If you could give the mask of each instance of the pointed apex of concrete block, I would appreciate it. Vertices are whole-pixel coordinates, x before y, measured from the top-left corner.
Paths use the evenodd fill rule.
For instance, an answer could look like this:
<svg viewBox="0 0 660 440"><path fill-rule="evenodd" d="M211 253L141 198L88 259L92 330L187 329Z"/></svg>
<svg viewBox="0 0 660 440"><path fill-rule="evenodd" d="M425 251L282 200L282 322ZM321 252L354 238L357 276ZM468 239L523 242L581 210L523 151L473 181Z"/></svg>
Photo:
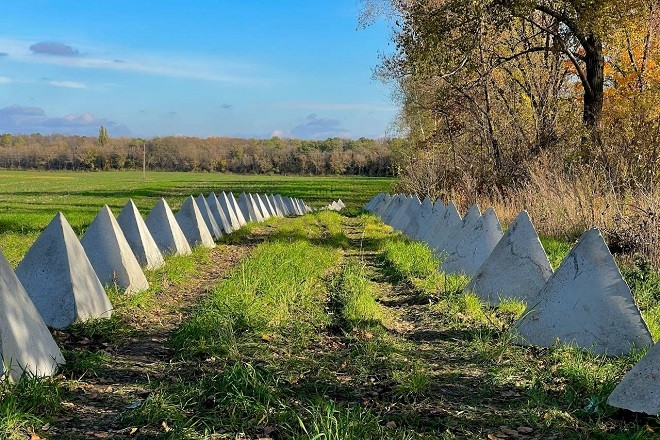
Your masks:
<svg viewBox="0 0 660 440"><path fill-rule="evenodd" d="M257 222L260 220L255 211L255 207L253 201L245 192L244 192L239 195L238 200L238 204L243 215L246 221L251 222Z"/></svg>
<svg viewBox="0 0 660 440"><path fill-rule="evenodd" d="M462 234L462 238L458 242L455 251L451 253L443 262L441 266L442 271L449 273L461 273L470 276L474 275L479 268L486 260L502 237L503 233L495 212L493 208L489 208L474 224L471 229Z"/></svg>
<svg viewBox="0 0 660 440"><path fill-rule="evenodd" d="M107 285L116 285L127 293L133 293L148 289L149 284L123 232L108 205L104 205L87 229L81 239L81 243L93 268L102 284Z"/></svg>
<svg viewBox="0 0 660 440"><path fill-rule="evenodd" d="M337 200L337 204L338 204L340 209L344 209L346 206L344 202L340 199Z"/></svg>
<svg viewBox="0 0 660 440"><path fill-rule="evenodd" d="M246 218L239 205L237 200L232 192L228 192L230 193L226 194L229 201L233 209L239 223L241 227L244 226L247 222ZM225 194L224 191L223 194Z"/></svg>
<svg viewBox="0 0 660 440"><path fill-rule="evenodd" d="M52 375L56 372L58 364L64 364L64 359L56 343L38 311L1 251L0 252L0 378L7 377L13 381L18 381L24 372L29 376L39 377Z"/></svg>
<svg viewBox="0 0 660 440"><path fill-rule="evenodd" d="M612 406L650 415L660 415L660 343L656 343L638 363L627 373L608 398L607 403Z"/></svg>
<svg viewBox="0 0 660 440"><path fill-rule="evenodd" d="M16 274L47 325L56 328L65 328L75 322L96 318L102 318L111 316L112 306L99 279L75 233L62 213L59 212L32 245L16 269Z"/></svg>
<svg viewBox="0 0 660 440"><path fill-rule="evenodd" d="M235 230L240 228L240 225L232 208L228 200L224 194L220 196L224 201L224 205L220 200L213 192L209 194L206 200L213 218L214 218L219 229L226 234L230 234Z"/></svg>
<svg viewBox="0 0 660 440"><path fill-rule="evenodd" d="M553 272L549 261L527 211L522 211L511 224L502 238L497 244L490 255L477 271L475 275L465 289L475 292L483 301L495 306L503 299L512 299L521 300L531 305L537 303L540 299L538 295Z"/></svg>
<svg viewBox="0 0 660 440"><path fill-rule="evenodd" d="M145 222L160 251L164 254L187 255L192 252L189 244L175 217L165 199L161 198L150 212L145 220Z"/></svg>
<svg viewBox="0 0 660 440"><path fill-rule="evenodd" d="M117 221L132 251L139 263L149 269L154 269L162 267L165 263L162 254L147 227L139 211L133 201L129 200L117 217Z"/></svg>
<svg viewBox="0 0 660 440"><path fill-rule="evenodd" d="M557 340L565 344L574 344L583 349L614 356L630 353L635 347L645 347L652 344L652 338L631 293L618 268L600 232L594 228L584 233L539 294L540 303L528 305L528 310L516 325L521 343L538 346L553 346Z"/></svg>
<svg viewBox="0 0 660 440"><path fill-rule="evenodd" d="M198 208L211 235L213 239L217 240L222 237L221 227L216 220L216 217L212 211L204 195L200 193L195 200L197 204Z"/></svg>
<svg viewBox="0 0 660 440"><path fill-rule="evenodd" d="M476 204L472 204L474 205L471 205L463 219L463 223L466 224L471 224L477 220L481 217L481 212L478 205Z"/></svg>
<svg viewBox="0 0 660 440"><path fill-rule="evenodd" d="M213 239L195 200L192 196L188 196L175 216L175 218L179 225L191 248L198 245L209 248L214 248L215 244Z"/></svg>

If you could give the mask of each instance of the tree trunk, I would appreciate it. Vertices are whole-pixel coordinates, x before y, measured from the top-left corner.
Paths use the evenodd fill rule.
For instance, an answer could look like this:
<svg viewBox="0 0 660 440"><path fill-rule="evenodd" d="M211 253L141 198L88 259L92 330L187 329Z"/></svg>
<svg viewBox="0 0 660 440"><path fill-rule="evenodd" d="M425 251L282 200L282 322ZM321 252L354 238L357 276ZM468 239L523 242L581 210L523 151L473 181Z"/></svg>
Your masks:
<svg viewBox="0 0 660 440"><path fill-rule="evenodd" d="M585 39L588 44L584 44L585 54L586 76L589 87L585 87L583 113L583 122L593 136L594 140L599 140L598 136L600 121L602 114L604 90L604 60L602 42L598 37L591 35Z"/></svg>

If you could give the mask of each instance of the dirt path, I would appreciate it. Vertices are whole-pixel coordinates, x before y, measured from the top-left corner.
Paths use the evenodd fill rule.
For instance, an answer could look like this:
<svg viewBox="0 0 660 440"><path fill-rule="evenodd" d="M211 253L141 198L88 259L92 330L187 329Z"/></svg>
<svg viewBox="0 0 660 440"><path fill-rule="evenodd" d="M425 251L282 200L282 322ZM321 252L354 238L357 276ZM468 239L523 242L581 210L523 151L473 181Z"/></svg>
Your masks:
<svg viewBox="0 0 660 440"><path fill-rule="evenodd" d="M81 337L74 332L58 332L56 336L62 348L74 353L94 353L101 359L100 364L90 368L93 372L81 372L79 378L71 374L66 382L70 393L63 399L67 414L39 432L47 438L71 439L110 438L115 439L134 438L139 428L141 437L150 434L137 426L127 426L122 417L133 408L137 407L151 393L150 382L164 378L174 369L179 367L175 352L167 344L170 335L179 325L191 309L212 286L218 283L225 273L250 252L260 237L256 236L248 243L237 245L221 245L210 251L209 260L194 278L181 285L172 285L165 287L157 300L157 306L137 316L123 316L122 320L129 328L110 343L104 341L103 334L98 338ZM34 434L32 440L40 438Z"/></svg>

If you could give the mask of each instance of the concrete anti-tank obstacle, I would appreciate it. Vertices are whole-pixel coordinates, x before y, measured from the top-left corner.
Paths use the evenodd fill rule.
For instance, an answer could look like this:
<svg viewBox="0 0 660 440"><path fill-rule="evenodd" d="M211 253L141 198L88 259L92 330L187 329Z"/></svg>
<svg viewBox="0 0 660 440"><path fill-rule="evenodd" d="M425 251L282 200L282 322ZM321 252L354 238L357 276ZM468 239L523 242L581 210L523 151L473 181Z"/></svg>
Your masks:
<svg viewBox="0 0 660 440"><path fill-rule="evenodd" d="M208 248L213 248L216 246L212 236L207 226L195 200L191 195L184 202L177 213L175 214L175 218L179 225L191 248L199 245Z"/></svg>
<svg viewBox="0 0 660 440"><path fill-rule="evenodd" d="M284 214L281 210L274 195L272 194L266 196L268 200L270 205L274 211L276 216L280 217L284 217Z"/></svg>
<svg viewBox="0 0 660 440"><path fill-rule="evenodd" d="M123 233L119 224L108 206L104 205L86 230L80 241L90 262L102 284L107 285L115 284L127 293L139 292L149 288L149 284L140 265Z"/></svg>
<svg viewBox="0 0 660 440"><path fill-rule="evenodd" d="M393 196L393 197L390 203L380 216L382 221L386 224L390 225L393 218L401 207L407 200L406 196L402 194L397 194Z"/></svg>
<svg viewBox="0 0 660 440"><path fill-rule="evenodd" d="M346 208L346 206L342 200L338 198L337 203L338 204L340 209L342 209Z"/></svg>
<svg viewBox="0 0 660 440"><path fill-rule="evenodd" d="M288 215L297 215L296 211L295 210L292 199L289 197L283 197L283 201L286 209L288 213Z"/></svg>
<svg viewBox="0 0 660 440"><path fill-rule="evenodd" d="M211 192L206 200L212 215L216 222L222 233L227 234L231 234L236 229L241 228L231 208L228 204L228 199L226 202L229 207L229 211L223 207L215 193ZM233 215L234 220L231 219Z"/></svg>
<svg viewBox="0 0 660 440"><path fill-rule="evenodd" d="M285 203L283 197L279 194L275 194L274 197L276 204L282 213L284 217L291 215L291 214Z"/></svg>
<svg viewBox="0 0 660 440"><path fill-rule="evenodd" d="M456 250L445 259L441 265L441 271L448 273L461 273L472 277L485 261L491 253L503 235L502 229L493 208L489 208L475 223L471 230L467 231L456 247Z"/></svg>
<svg viewBox="0 0 660 440"><path fill-rule="evenodd" d="M385 193L381 193L380 197L377 195L374 199L373 203L370 204L369 207L368 211L375 215L379 215L379 213L380 209L388 203L388 201L391 197L389 194Z"/></svg>
<svg viewBox="0 0 660 440"><path fill-rule="evenodd" d="M496 307L502 299L514 299L521 300L530 305L538 303L540 299L538 295L553 272L549 261L527 211L522 211L511 224L490 255L477 271L475 275L465 289L473 292L486 303Z"/></svg>
<svg viewBox="0 0 660 440"><path fill-rule="evenodd" d="M404 229L402 230L404 234L413 239L417 239L421 227L430 221L431 213L432 215L433 204L428 196L427 196L418 208L412 214L408 223Z"/></svg>
<svg viewBox="0 0 660 440"><path fill-rule="evenodd" d="M257 193L253 195L256 204L262 215L262 217L264 221L269 219L269 218L273 216L266 203L264 203L264 199L263 196Z"/></svg>
<svg viewBox="0 0 660 440"><path fill-rule="evenodd" d="M297 198L292 198L293 202L295 211L298 216L301 216L305 214L301 202L300 204L300 200Z"/></svg>
<svg viewBox="0 0 660 440"><path fill-rule="evenodd" d="M660 415L660 343L656 343L638 363L627 373L608 398L607 403L614 407L625 409L635 412L643 413L651 415Z"/></svg>
<svg viewBox="0 0 660 440"><path fill-rule="evenodd" d="M65 361L56 343L38 311L1 251L0 252L0 379L6 377L12 381L17 382L24 374L35 377L49 376L55 373L58 365L64 364Z"/></svg>
<svg viewBox="0 0 660 440"><path fill-rule="evenodd" d="M262 199L267 208L271 214L272 217L281 217L281 216L275 206L272 202L270 197L266 194L264 194L263 196L262 194Z"/></svg>
<svg viewBox="0 0 660 440"><path fill-rule="evenodd" d="M470 232L481 216L480 208L475 204L470 207L470 208L462 220L462 224L451 232L443 236L442 240L438 240L436 247L437 252L443 252L449 255L454 253L458 245L468 232Z"/></svg>
<svg viewBox="0 0 660 440"><path fill-rule="evenodd" d="M375 206L372 212L374 214L380 217L382 217L383 212L386 210L389 205L393 200L393 196L389 194L386 193L382 200L377 204Z"/></svg>
<svg viewBox="0 0 660 440"><path fill-rule="evenodd" d="M145 222L133 201L129 200L117 217L117 221L134 255L139 263L150 270L156 269L162 267L165 263L164 259Z"/></svg>
<svg viewBox="0 0 660 440"><path fill-rule="evenodd" d="M240 207L236 198L235 198L233 193L229 192L227 195L227 197L233 209L238 221L239 221L241 227L245 225L247 221Z"/></svg>
<svg viewBox="0 0 660 440"><path fill-rule="evenodd" d="M78 238L62 213L59 212L32 245L16 269L17 276L47 326L59 329L65 328L75 322L83 322L90 319L111 317L112 305Z"/></svg>
<svg viewBox="0 0 660 440"><path fill-rule="evenodd" d="M252 207L254 214L256 218L255 222L263 222L265 219L259 206L256 200L254 195L248 192L247 197L247 204Z"/></svg>
<svg viewBox="0 0 660 440"><path fill-rule="evenodd" d="M376 204L384 197L384 193L379 193L375 195L361 208L364 210L368 212L372 212Z"/></svg>
<svg viewBox="0 0 660 440"><path fill-rule="evenodd" d="M238 204L242 213L244 217L247 222L259 222L257 215L255 211L255 207L250 199L247 194L244 192L239 195L238 199Z"/></svg>
<svg viewBox="0 0 660 440"><path fill-rule="evenodd" d="M214 240L218 240L223 236L221 227L216 220L216 217L210 207L206 199L203 194L199 194L195 200L198 208L207 227L211 235Z"/></svg>
<svg viewBox="0 0 660 440"><path fill-rule="evenodd" d="M434 228L428 230L426 235L423 239L436 254L446 254L444 250L446 240L462 228L463 222L453 202L450 202L445 209L442 218L436 218L434 222Z"/></svg>
<svg viewBox="0 0 660 440"><path fill-rule="evenodd" d="M540 300L539 304L528 304L528 309L515 326L518 336L518 344L551 347L558 341L564 344L573 344L585 350L592 350L596 353L617 356L630 353L633 349L650 346L653 342L649 331L635 303L629 288L622 276L600 232L594 228L584 233L539 294Z"/></svg>
<svg viewBox="0 0 660 440"><path fill-rule="evenodd" d="M444 217L447 212L447 207L443 204L441 200L437 200L433 205L430 214L425 222L421 223L417 233L415 239L428 244L431 238L442 228L445 221Z"/></svg>
<svg viewBox="0 0 660 440"><path fill-rule="evenodd" d="M237 213L227 194L223 190L216 198L220 204L221 211L225 213L225 217L229 222L229 226L232 232L224 231L229 234L240 229L242 225ZM210 205L211 196L207 199ZM242 223L245 224L245 218Z"/></svg>
<svg viewBox="0 0 660 440"><path fill-rule="evenodd" d="M395 230L403 231L410 222L413 215L415 215L417 211L421 209L421 203L417 197L418 196L411 196L407 197L393 217L390 224Z"/></svg>
<svg viewBox="0 0 660 440"><path fill-rule="evenodd" d="M161 198L147 216L145 222L160 251L164 254L183 255L187 255L192 253L191 248L175 217L165 199Z"/></svg>

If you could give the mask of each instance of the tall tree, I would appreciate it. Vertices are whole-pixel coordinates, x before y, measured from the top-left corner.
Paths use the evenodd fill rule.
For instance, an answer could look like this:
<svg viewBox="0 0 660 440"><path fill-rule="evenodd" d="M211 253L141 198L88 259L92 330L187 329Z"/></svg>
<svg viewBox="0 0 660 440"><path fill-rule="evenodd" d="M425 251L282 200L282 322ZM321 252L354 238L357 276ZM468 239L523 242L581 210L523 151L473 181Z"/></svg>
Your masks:
<svg viewBox="0 0 660 440"><path fill-rule="evenodd" d="M102 147L106 145L109 140L109 135L106 128L102 125L101 125L99 130L98 141L99 146Z"/></svg>

